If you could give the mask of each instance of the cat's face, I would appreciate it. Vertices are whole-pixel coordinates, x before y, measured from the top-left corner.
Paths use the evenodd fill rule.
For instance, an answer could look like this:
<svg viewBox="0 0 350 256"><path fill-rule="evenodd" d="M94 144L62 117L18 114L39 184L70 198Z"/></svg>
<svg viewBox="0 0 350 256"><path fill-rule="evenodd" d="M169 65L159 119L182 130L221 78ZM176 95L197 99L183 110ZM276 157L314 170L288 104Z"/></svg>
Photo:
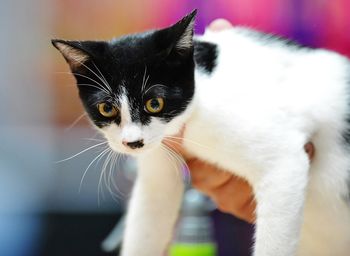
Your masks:
<svg viewBox="0 0 350 256"><path fill-rule="evenodd" d="M184 123L192 101L194 93L193 29L194 19L196 12L194 11L174 25L168 28L139 34L130 35L107 42L103 41L73 41L53 40L53 44L63 55L70 66L76 79L80 97L87 113L92 121L105 136L113 150L123 153L134 154L140 153L159 144L165 136L178 131Z"/></svg>

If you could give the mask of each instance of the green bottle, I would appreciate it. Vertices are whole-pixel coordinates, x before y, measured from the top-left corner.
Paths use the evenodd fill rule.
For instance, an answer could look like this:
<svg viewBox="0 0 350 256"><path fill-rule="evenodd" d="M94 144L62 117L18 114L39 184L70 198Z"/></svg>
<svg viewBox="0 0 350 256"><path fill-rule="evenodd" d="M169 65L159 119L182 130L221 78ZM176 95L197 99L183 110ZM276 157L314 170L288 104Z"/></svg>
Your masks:
<svg viewBox="0 0 350 256"><path fill-rule="evenodd" d="M209 208L207 198L199 192L193 189L189 189L185 194L180 217L173 242L170 248L169 256L217 256L216 250L217 252L216 244L213 238L213 228L212 221L209 215L210 207Z"/></svg>

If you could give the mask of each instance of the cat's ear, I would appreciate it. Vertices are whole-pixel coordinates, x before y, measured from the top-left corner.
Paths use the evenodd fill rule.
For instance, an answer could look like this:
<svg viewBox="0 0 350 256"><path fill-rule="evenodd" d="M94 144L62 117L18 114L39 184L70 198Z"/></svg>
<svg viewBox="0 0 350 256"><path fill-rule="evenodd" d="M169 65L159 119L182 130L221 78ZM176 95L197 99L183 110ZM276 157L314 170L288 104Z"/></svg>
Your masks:
<svg viewBox="0 0 350 256"><path fill-rule="evenodd" d="M197 9L195 9L189 14L184 17L170 28L174 30L175 34L178 34L178 38L176 40L175 48L180 51L185 51L192 48L193 46L193 38L194 30L195 18L197 13Z"/></svg>
<svg viewBox="0 0 350 256"><path fill-rule="evenodd" d="M67 41L58 39L54 39L51 41L55 48L57 48L61 53L69 65L72 71L76 71L82 68L89 59L91 58L87 51L85 50L83 44L77 41Z"/></svg>
<svg viewBox="0 0 350 256"><path fill-rule="evenodd" d="M194 26L195 18L197 11L196 9L189 14L184 17L179 21L173 25L169 27L155 32L156 44L161 53L167 55L167 56L171 53L176 53L181 56L187 55L187 53L192 53L193 47L193 42Z"/></svg>

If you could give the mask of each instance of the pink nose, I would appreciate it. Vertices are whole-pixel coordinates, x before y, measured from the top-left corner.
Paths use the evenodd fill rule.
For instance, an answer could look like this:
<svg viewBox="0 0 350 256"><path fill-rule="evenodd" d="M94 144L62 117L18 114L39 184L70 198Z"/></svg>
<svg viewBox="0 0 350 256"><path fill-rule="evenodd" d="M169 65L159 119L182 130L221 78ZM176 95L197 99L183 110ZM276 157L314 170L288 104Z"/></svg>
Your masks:
<svg viewBox="0 0 350 256"><path fill-rule="evenodd" d="M144 145L143 139L135 141L132 142L124 141L122 141L122 143L123 145L131 148L131 149L142 148Z"/></svg>

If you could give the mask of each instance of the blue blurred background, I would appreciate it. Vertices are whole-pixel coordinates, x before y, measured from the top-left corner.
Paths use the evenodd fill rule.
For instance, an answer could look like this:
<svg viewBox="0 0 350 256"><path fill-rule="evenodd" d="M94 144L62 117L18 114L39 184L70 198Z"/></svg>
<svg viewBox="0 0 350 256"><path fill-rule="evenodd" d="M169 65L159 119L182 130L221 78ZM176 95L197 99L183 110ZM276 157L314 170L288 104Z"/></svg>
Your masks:
<svg viewBox="0 0 350 256"><path fill-rule="evenodd" d="M0 255L8 256L45 255L99 255L98 244L88 253L82 253L84 246L102 239L112 227L124 207L134 175L132 162L122 162L119 168L112 173L113 179L120 190L117 201L103 185L99 189L99 181L103 160L90 166L79 190L81 179L91 160L98 155L99 147L94 148L70 160L59 163L55 162L75 154L80 151L98 143L99 138L86 120L77 93L72 76L62 72L68 72L68 68L63 59L50 44L50 38L85 39L106 39L123 34L167 26L195 8L199 9L196 27L197 33L202 33L206 25L215 18L226 18L236 25L246 25L264 31L283 35L307 45L332 49L350 57L350 2L346 0L220 0L211 1L195 0L190 1L180 0L119 0L0 0L0 30L1 34L0 47L0 112ZM103 221L97 222L95 216L106 216ZM77 225L79 219L85 221L83 226Z"/></svg>

